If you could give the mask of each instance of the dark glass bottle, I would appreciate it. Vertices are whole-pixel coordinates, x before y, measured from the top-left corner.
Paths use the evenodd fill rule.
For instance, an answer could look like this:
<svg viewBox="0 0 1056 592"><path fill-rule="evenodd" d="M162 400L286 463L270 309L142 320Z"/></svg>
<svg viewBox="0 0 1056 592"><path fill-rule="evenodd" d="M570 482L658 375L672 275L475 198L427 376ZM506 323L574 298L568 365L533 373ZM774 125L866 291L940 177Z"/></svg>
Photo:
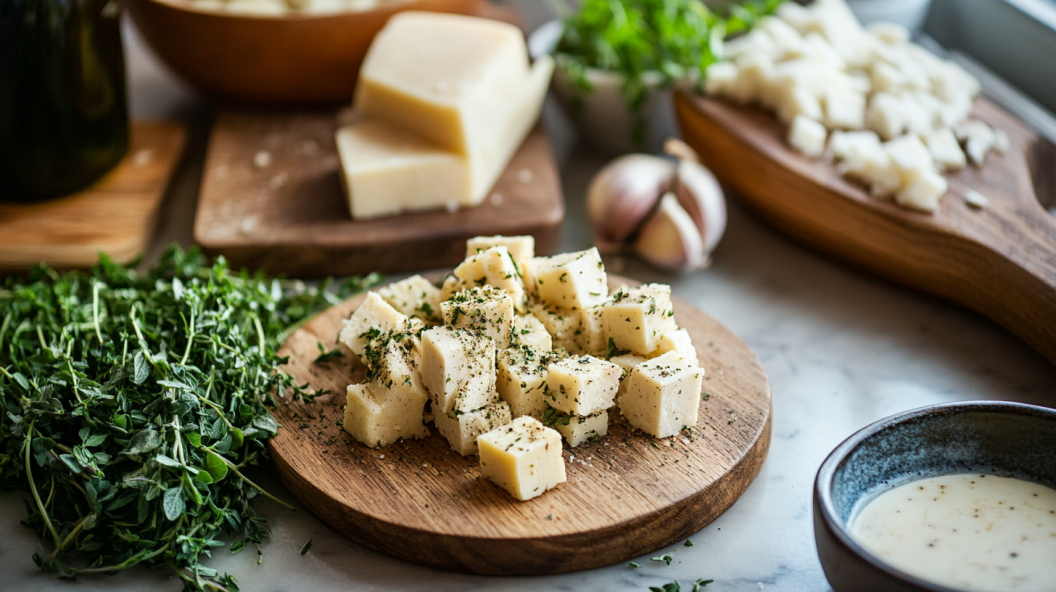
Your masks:
<svg viewBox="0 0 1056 592"><path fill-rule="evenodd" d="M68 194L86 187L112 169L128 150L129 137L124 58L120 33L120 0L0 0L0 201L33 201Z"/></svg>

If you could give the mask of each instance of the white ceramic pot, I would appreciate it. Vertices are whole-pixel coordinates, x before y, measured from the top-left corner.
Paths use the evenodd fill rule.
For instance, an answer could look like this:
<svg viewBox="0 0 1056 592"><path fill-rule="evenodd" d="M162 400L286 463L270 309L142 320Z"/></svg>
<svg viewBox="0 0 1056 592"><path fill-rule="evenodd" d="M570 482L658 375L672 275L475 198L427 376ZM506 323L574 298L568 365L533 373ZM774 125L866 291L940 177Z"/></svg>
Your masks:
<svg viewBox="0 0 1056 592"><path fill-rule="evenodd" d="M645 80L647 89L645 100L639 111L645 122L644 143L635 143L633 135L635 117L625 102L621 89L623 76L609 71L590 69L585 74L595 89L591 92L583 91L572 83L558 61L553 80L553 90L575 124L582 139L599 152L610 155L632 152L661 152L666 138L679 135L673 108L671 88L658 88L662 77L657 73L646 73ZM528 41L529 51L533 58L551 53L560 38L563 25L557 20L545 24L532 33Z"/></svg>

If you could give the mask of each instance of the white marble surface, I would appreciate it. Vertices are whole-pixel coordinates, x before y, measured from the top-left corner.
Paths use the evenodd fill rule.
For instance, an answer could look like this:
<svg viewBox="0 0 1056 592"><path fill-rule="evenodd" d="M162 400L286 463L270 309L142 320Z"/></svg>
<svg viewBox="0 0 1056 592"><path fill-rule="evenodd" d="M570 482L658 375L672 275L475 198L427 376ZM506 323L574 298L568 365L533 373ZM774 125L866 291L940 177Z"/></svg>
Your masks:
<svg viewBox="0 0 1056 592"><path fill-rule="evenodd" d="M716 580L706 590L828 590L815 552L810 507L814 474L825 456L843 439L870 422L899 411L933 403L982 399L1011 400L1056 407L1056 368L1003 329L976 314L899 287L823 257L783 238L734 202L728 230L710 269L679 278L661 275L633 262L607 260L609 269L640 280L670 282L676 294L717 318L755 349L770 377L774 404L774 432L770 455L757 480L726 514L691 538L693 547L678 545L638 559L641 569L622 564L577 574L531 578L477 577L432 570L394 560L352 543L300 508L293 513L265 500L257 507L270 518L272 536L261 548L265 560L259 567L253 548L233 557L221 548L210 565L237 575L244 591L356 591L556 590L640 591L678 579L687 591L698 577ZM130 48L132 106L137 116L178 117L191 122L196 134L191 153L173 188L159 242L189 241L207 108L193 93L167 76L133 38ZM113 577L88 577L75 586L40 573L29 558L39 544L32 532L18 524L24 513L20 493L0 494L0 591L88 591L180 590L180 583L166 572L137 568ZM569 211L563 247L567 250L589 247L582 205L584 188L601 161L574 151L562 172ZM256 474L266 488L290 500L269 467ZM648 558L672 550L676 559L669 567ZM304 557L298 550L311 538L312 550Z"/></svg>

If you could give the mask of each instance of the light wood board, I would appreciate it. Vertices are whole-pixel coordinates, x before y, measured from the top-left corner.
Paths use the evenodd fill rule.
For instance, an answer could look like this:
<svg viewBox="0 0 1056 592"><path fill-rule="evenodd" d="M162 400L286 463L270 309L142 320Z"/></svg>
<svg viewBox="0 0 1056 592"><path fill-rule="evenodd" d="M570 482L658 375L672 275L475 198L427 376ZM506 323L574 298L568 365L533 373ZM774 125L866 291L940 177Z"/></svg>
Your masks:
<svg viewBox="0 0 1056 592"><path fill-rule="evenodd" d="M770 447L772 424L771 396L767 377L756 355L738 338L712 318L675 298L675 319L689 331L706 374L697 425L679 437L659 440L632 430L615 409L610 410L610 431L600 442L564 451L569 481L529 502L518 502L479 475L478 456L460 457L430 425L432 436L373 450L353 440L341 427L346 386L364 380L364 370L347 355L330 363L314 364L320 347L333 348L341 324L364 298L358 297L333 307L292 335L279 353L291 358L285 370L299 383L338 394L309 403L281 400L274 414L283 427L269 443L273 459L286 486L301 503L331 527L366 546L408 561L441 569L482 574L521 575L548 574L582 570L622 562L689 537L729 509L757 475ZM610 286L637 284L610 276Z"/></svg>
<svg viewBox="0 0 1056 592"><path fill-rule="evenodd" d="M871 197L863 187L840 176L830 162L809 159L786 146L784 126L764 111L682 93L676 95L676 111L684 138L722 182L730 187L762 216L783 231L813 247L901 283L950 299L988 316L1022 338L1050 360L1056 363L1056 219L1039 204L1038 193L1056 188L1056 150L1035 132L984 98L978 99L972 116L1008 133L1011 148L1003 155L991 152L982 168L971 166L946 176L950 187L935 215L907 210ZM986 209L972 209L963 199L970 188L990 200Z"/></svg>
<svg viewBox="0 0 1056 592"><path fill-rule="evenodd" d="M551 254L559 247L564 205L557 171L545 133L537 128L526 140L481 205L452 212L437 210L366 220L351 219L342 187L334 136L338 127L352 117L350 110L309 112L223 111L217 117L208 148L195 225L195 239L209 255L224 255L235 267L264 268L269 272L305 276L340 275L450 267L463 260L465 240L477 235L534 235L539 254ZM267 154L268 166L254 164L258 154Z"/></svg>
<svg viewBox="0 0 1056 592"><path fill-rule="evenodd" d="M85 268L97 263L100 250L107 252L114 261L128 263L146 250L153 234L157 216L172 174L179 160L186 142L186 132L180 124L140 121L132 123L129 152L116 168L92 186L76 194L37 204L0 203L0 271L23 271L43 261L56 268Z"/></svg>

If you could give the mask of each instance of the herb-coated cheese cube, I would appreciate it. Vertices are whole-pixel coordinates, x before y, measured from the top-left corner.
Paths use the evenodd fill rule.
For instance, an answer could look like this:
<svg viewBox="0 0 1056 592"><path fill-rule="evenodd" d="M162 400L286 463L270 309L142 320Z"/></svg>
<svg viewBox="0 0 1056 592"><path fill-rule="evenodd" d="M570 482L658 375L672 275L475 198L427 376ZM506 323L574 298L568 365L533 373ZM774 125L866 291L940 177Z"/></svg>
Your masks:
<svg viewBox="0 0 1056 592"><path fill-rule="evenodd" d="M521 417L500 428L485 434L479 438L481 469L481 475L508 491L514 498L523 501L534 498L566 481L565 469L559 434L532 417Z"/></svg>
<svg viewBox="0 0 1056 592"><path fill-rule="evenodd" d="M368 333L373 329L383 332L395 329L406 322L408 317L398 311L388 303L376 292L368 292L364 301L348 319L343 321L343 325L338 338L338 342L346 346L365 363L363 356L363 351L368 342Z"/></svg>
<svg viewBox="0 0 1056 592"><path fill-rule="evenodd" d="M436 323L441 321L439 305L440 301L440 290L421 275L415 275L378 290L378 294L389 304L402 314L419 318L424 321Z"/></svg>
<svg viewBox="0 0 1056 592"><path fill-rule="evenodd" d="M472 455L478 452L477 440L479 436L509 423L512 418L509 406L493 392L492 397L493 402L478 409L459 413L435 414L434 423L441 435L445 437L453 450L464 456Z"/></svg>
<svg viewBox="0 0 1056 592"><path fill-rule="evenodd" d="M674 319L669 286L660 284L648 284L639 287L619 290L601 308L601 320L607 337L613 339L616 348L640 355L649 356L656 348L657 340L664 334L677 329Z"/></svg>
<svg viewBox="0 0 1056 592"><path fill-rule="evenodd" d="M364 356L367 361L366 379L371 385L372 392L379 398L385 401L394 398L414 402L424 408L428 395L421 381L419 366L421 352L419 336L414 332L391 331L379 335L371 340L364 349Z"/></svg>
<svg viewBox="0 0 1056 592"><path fill-rule="evenodd" d="M560 411L574 415L589 415L612 406L619 386L622 370L616 365L588 355L576 358L569 358L549 365L546 380L546 397L549 404Z"/></svg>
<svg viewBox="0 0 1056 592"><path fill-rule="evenodd" d="M806 156L813 158L819 158L824 151L827 132L824 126L804 115L798 115L793 119L789 133L788 141L791 146Z"/></svg>
<svg viewBox="0 0 1056 592"><path fill-rule="evenodd" d="M556 430L564 437L570 448L575 447L591 438L607 435L608 419L608 412L604 410L587 416L580 416L565 414L549 406L544 420L544 424Z"/></svg>
<svg viewBox="0 0 1056 592"><path fill-rule="evenodd" d="M598 356L605 355L607 348L607 338L602 321L602 313L599 305L578 312L578 326L572 335L577 352Z"/></svg>
<svg viewBox="0 0 1056 592"><path fill-rule="evenodd" d="M626 387L618 402L620 411L631 425L659 438L676 435L685 426L693 427L696 423L701 396L701 387L704 371L680 359L677 353L673 351L638 365L625 380Z"/></svg>
<svg viewBox="0 0 1056 592"><path fill-rule="evenodd" d="M532 275L539 299L550 307L562 310L581 310L602 302L608 294L606 275L600 255L595 247L585 251L562 254L550 257L532 259Z"/></svg>
<svg viewBox="0 0 1056 592"><path fill-rule="evenodd" d="M630 373L635 367L648 359L644 356L640 356L635 354L625 354L621 355L613 355L608 361L620 367L624 378L630 374Z"/></svg>
<svg viewBox="0 0 1056 592"><path fill-rule="evenodd" d="M421 379L433 402L433 410L437 415L447 413L456 408L464 410L478 408L490 402L495 382L495 367L496 349L493 342L468 330L439 327L421 332Z"/></svg>
<svg viewBox="0 0 1056 592"><path fill-rule="evenodd" d="M496 388L500 396L509 406L514 417L529 415L541 419L545 410L544 393L549 364L560 361L558 354L551 352L542 353L524 346L507 348L498 354Z"/></svg>
<svg viewBox="0 0 1056 592"><path fill-rule="evenodd" d="M535 257L535 247L534 237L530 235L520 236L497 236L478 236L467 240L466 259L478 253L497 246L502 246L506 247L514 261L521 269L523 275L523 265Z"/></svg>
<svg viewBox="0 0 1056 592"><path fill-rule="evenodd" d="M563 348L571 350L575 350L575 333L579 328L579 312L554 310L543 304L536 304L531 309L532 313L545 327L552 340L552 348Z"/></svg>
<svg viewBox="0 0 1056 592"><path fill-rule="evenodd" d="M496 246L470 256L454 269L454 276L460 280L462 289L468 289L475 286L489 285L503 290L510 294L515 307L518 311L524 311L528 304L528 299L525 293L521 271L505 246Z"/></svg>
<svg viewBox="0 0 1056 592"><path fill-rule="evenodd" d="M472 329L494 341L497 349L503 349L509 346L513 320L515 315L513 301L509 294L503 290L490 286L483 286L460 291L440 305L445 324L453 328L463 327Z"/></svg>
<svg viewBox="0 0 1056 592"><path fill-rule="evenodd" d="M519 315L514 318L511 333L511 347L519 345L525 345L539 352L547 352L553 348L552 338L544 324L531 313Z"/></svg>
<svg viewBox="0 0 1056 592"><path fill-rule="evenodd" d="M687 330L683 328L676 331L665 333L658 342L657 350L653 353L652 357L658 357L666 353L673 351L679 355L681 359L695 366L699 366L698 358L696 349L692 342Z"/></svg>
<svg viewBox="0 0 1056 592"><path fill-rule="evenodd" d="M429 435L428 428L422 423L424 402L420 408L415 402L397 398L387 399L380 399L372 392L369 383L349 385L347 389L343 428L358 441L370 447L381 447L386 446L402 438L423 438Z"/></svg>

